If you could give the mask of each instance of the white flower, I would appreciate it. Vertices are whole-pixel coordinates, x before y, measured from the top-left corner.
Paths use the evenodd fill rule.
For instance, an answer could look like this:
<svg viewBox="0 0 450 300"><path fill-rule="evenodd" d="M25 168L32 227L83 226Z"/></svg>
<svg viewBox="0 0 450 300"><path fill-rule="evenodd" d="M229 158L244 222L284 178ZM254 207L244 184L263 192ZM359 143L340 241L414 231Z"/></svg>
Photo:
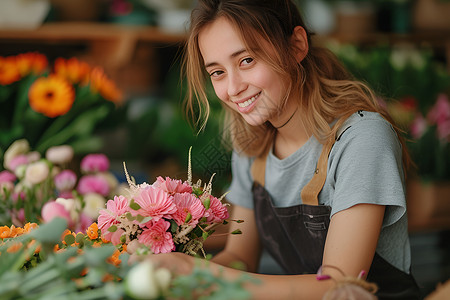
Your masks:
<svg viewBox="0 0 450 300"><path fill-rule="evenodd" d="M9 162L15 157L21 154L25 154L29 152L30 151L30 147L28 141L24 139L19 139L21 140L17 140L12 144L11 144L4 154L4 167L8 169Z"/></svg>
<svg viewBox="0 0 450 300"><path fill-rule="evenodd" d="M156 281L161 292L163 293L169 289L171 283L172 275L168 269L164 268L160 268L155 271L155 273Z"/></svg>
<svg viewBox="0 0 450 300"><path fill-rule="evenodd" d="M136 264L129 272L126 278L125 284L128 294L134 298L139 299L156 299L160 294L159 285L157 281L154 267L152 263L148 260Z"/></svg>
<svg viewBox="0 0 450 300"><path fill-rule="evenodd" d="M89 193L85 195L84 196L84 201L85 205L83 209L83 213L84 213L89 217L92 219L97 219L99 215L99 210L105 207L105 205L106 201L104 197L96 193Z"/></svg>
<svg viewBox="0 0 450 300"><path fill-rule="evenodd" d="M67 212L69 212L71 220L75 221L73 222L78 222L79 218L79 213L81 209L81 204L79 200L72 199L58 198L54 201L63 205Z"/></svg>
<svg viewBox="0 0 450 300"><path fill-rule="evenodd" d="M31 184L38 184L42 182L48 177L49 173L49 169L48 164L44 161L38 161L28 165L25 172L25 181Z"/></svg>
<svg viewBox="0 0 450 300"><path fill-rule="evenodd" d="M71 161L74 155L74 152L72 147L67 145L64 145L60 146L56 146L49 148L46 152L46 158L53 163L58 164L62 164L67 163Z"/></svg>
<svg viewBox="0 0 450 300"><path fill-rule="evenodd" d="M41 157L40 153L36 151L32 151L27 154L28 162L30 163L35 162L41 159Z"/></svg>

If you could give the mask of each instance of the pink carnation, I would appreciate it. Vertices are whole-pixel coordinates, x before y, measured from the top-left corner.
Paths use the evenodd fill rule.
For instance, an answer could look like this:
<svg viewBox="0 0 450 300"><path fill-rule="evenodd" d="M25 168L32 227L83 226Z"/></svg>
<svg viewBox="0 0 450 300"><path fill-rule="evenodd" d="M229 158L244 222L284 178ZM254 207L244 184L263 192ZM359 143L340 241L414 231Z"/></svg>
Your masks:
<svg viewBox="0 0 450 300"><path fill-rule="evenodd" d="M207 218L207 222L216 223L218 223L229 218L229 214L227 209L225 205L223 205L221 201L217 198L211 195L210 198L210 205L209 209L205 212L205 217Z"/></svg>
<svg viewBox="0 0 450 300"><path fill-rule="evenodd" d="M108 200L106 204L106 209L99 210L98 226L101 231L103 235L112 235L108 230L113 224L118 224L119 222L117 219L117 217L127 212L129 208L129 204L128 199L123 196L115 196L113 200Z"/></svg>
<svg viewBox="0 0 450 300"><path fill-rule="evenodd" d="M171 195L175 194L176 193L192 193L192 187L188 184L187 183L182 181L183 180L172 179L168 177L165 178L165 179L160 176L157 179L153 184L154 187L162 189Z"/></svg>
<svg viewBox="0 0 450 300"><path fill-rule="evenodd" d="M184 193L180 194L174 194L174 202L177 208L177 210L172 216L178 225L181 225L186 223L193 226L197 225L199 219L202 218L205 212L205 209L201 201L195 195L188 193ZM189 213L191 216L191 218L187 223L186 220Z"/></svg>
<svg viewBox="0 0 450 300"><path fill-rule="evenodd" d="M73 171L69 170L63 170L63 171L56 175L54 179L56 189L59 191L63 191L63 192L72 190L75 186L77 178L75 173Z"/></svg>
<svg viewBox="0 0 450 300"><path fill-rule="evenodd" d="M77 190L80 194L84 195L88 193L95 193L99 194L103 196L107 196L109 194L110 190L109 184L107 180L102 176L96 175L86 175L82 177L81 177L79 182L78 185Z"/></svg>
<svg viewBox="0 0 450 300"><path fill-rule="evenodd" d="M167 253L172 252L175 248L171 233L167 231L170 226L169 222L163 219L159 219L158 221L152 223L154 224L150 227L145 229L144 230L139 237L138 241L143 244L150 247L151 251L156 254L161 253Z"/></svg>
<svg viewBox="0 0 450 300"><path fill-rule="evenodd" d="M104 172L108 170L110 165L109 159L108 159L106 155L102 154L88 154L82 159L81 164L81 170L86 173Z"/></svg>
<svg viewBox="0 0 450 300"><path fill-rule="evenodd" d="M168 217L176 212L176 207L172 200L173 200L173 197L163 190L150 186L143 190L135 197L135 202L140 205L140 209L132 212L135 215L139 214L145 217L152 217L153 220L156 221L163 217Z"/></svg>
<svg viewBox="0 0 450 300"><path fill-rule="evenodd" d="M14 174L6 170L0 172L0 183L7 182L13 183L17 178L16 177Z"/></svg>

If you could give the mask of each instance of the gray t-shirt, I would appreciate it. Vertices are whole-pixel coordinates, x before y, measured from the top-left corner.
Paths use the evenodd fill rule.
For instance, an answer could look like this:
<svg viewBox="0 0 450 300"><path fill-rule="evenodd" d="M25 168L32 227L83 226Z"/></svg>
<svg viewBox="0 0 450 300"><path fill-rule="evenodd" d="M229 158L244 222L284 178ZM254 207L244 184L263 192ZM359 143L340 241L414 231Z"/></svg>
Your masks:
<svg viewBox="0 0 450 300"><path fill-rule="evenodd" d="M402 163L402 148L397 136L391 125L377 113L363 111L354 114L345 122L342 132L331 150L328 162L327 178L323 188L319 195L319 203L331 206L331 215L361 203L385 205L386 210L376 252L390 264L409 274L410 264L410 246L408 237L404 177ZM279 160L270 150L266 164L265 187L271 196L275 207L287 207L301 204L300 192L313 176L322 146L313 135L305 144L289 157ZM232 168L233 178L227 198L231 203L253 209L253 199L251 191L253 179L249 169L254 159L234 152L232 156Z"/></svg>

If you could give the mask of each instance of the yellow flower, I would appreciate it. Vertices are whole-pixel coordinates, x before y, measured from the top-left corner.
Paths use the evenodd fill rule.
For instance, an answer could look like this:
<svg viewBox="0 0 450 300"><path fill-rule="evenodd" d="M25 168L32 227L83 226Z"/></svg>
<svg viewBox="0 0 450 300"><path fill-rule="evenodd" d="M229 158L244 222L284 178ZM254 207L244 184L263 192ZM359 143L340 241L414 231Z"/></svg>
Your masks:
<svg viewBox="0 0 450 300"><path fill-rule="evenodd" d="M51 118L66 114L71 108L75 99L75 93L72 85L71 85L64 79L55 75L50 75L52 76L39 78L31 85L29 92L29 103L33 110Z"/></svg>
<svg viewBox="0 0 450 300"><path fill-rule="evenodd" d="M21 79L20 73L17 67L15 57L0 57L0 84L3 85L8 85L17 81Z"/></svg>
<svg viewBox="0 0 450 300"><path fill-rule="evenodd" d="M91 75L91 89L93 92L100 93L101 96L107 100L112 102L117 103L121 102L123 97L122 93L117 87L113 81L109 79L101 68L97 67L92 70Z"/></svg>

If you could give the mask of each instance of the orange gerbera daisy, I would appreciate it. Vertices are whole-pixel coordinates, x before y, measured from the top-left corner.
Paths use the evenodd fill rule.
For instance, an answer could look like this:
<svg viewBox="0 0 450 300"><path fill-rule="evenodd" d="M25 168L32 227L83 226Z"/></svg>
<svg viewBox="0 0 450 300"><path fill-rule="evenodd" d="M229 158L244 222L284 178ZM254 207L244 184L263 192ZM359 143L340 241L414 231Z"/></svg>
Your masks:
<svg viewBox="0 0 450 300"><path fill-rule="evenodd" d="M59 58L55 60L54 67L54 72L59 75L65 78L72 83L76 84L78 83L83 84L87 84L89 79L89 75L91 70L90 66L86 63L79 60L75 58L71 58L67 60L63 58Z"/></svg>
<svg viewBox="0 0 450 300"><path fill-rule="evenodd" d="M0 84L3 85L8 85L17 81L21 79L20 73L17 66L15 57L0 57Z"/></svg>
<svg viewBox="0 0 450 300"><path fill-rule="evenodd" d="M71 108L75 99L75 92L73 86L63 78L55 75L51 75L48 77L42 77L37 79L30 88L29 93L29 103L33 110L51 118L66 114Z"/></svg>
<svg viewBox="0 0 450 300"><path fill-rule="evenodd" d="M122 92L118 88L113 81L109 79L101 68L97 67L92 70L91 75L91 89L93 92L100 93L101 96L107 100L112 102L117 103L121 102L123 98Z"/></svg>
<svg viewBox="0 0 450 300"><path fill-rule="evenodd" d="M23 77L31 73L36 74L40 74L46 69L48 65L48 61L45 55L35 52L31 52L20 54L16 56L17 66L20 73L22 77Z"/></svg>

